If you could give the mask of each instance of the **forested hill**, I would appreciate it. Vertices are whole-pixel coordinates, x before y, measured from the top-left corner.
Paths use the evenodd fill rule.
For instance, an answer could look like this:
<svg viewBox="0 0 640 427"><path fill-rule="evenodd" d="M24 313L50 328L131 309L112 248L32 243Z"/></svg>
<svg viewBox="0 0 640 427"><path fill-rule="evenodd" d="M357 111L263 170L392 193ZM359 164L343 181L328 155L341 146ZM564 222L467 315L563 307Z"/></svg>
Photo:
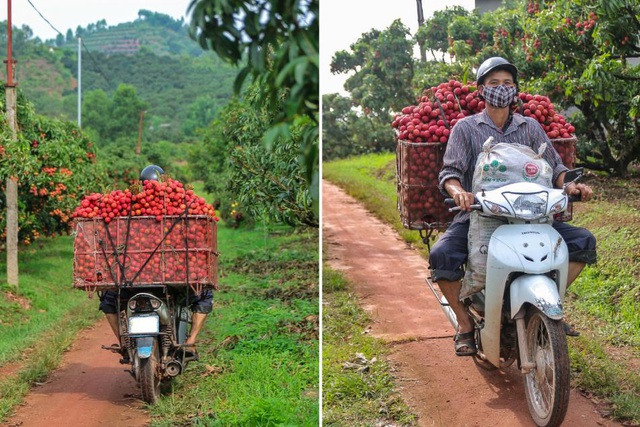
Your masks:
<svg viewBox="0 0 640 427"><path fill-rule="evenodd" d="M82 40L81 61L81 86L83 97L93 90L102 90L110 98L121 83L133 86L139 98L146 106L145 122L156 129L163 129L162 138L177 141L195 134L196 128L208 125L216 112L227 103L231 96L236 69L220 61L212 52L202 50L198 44L189 37L187 23L162 14L140 9L137 20L110 27L104 20L78 27L75 31L68 30L65 35L59 34L56 39L44 41L34 37L29 27L14 28L13 41L13 54L17 62L16 79L19 87L34 104L38 114L75 121L77 117L78 65L78 36ZM0 27L0 34L5 42L0 42L0 54L6 59L6 21ZM3 66L0 74L6 82L6 70Z"/></svg>

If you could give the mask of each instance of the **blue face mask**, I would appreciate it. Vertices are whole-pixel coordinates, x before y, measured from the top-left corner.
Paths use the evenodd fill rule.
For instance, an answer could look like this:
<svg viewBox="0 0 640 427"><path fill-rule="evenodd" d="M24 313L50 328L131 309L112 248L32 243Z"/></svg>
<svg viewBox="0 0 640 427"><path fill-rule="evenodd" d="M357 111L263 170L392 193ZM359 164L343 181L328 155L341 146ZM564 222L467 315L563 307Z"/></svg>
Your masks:
<svg viewBox="0 0 640 427"><path fill-rule="evenodd" d="M513 86L499 85L494 87L485 86L482 94L488 104L498 108L505 108L509 106L513 102L517 92L517 88Z"/></svg>

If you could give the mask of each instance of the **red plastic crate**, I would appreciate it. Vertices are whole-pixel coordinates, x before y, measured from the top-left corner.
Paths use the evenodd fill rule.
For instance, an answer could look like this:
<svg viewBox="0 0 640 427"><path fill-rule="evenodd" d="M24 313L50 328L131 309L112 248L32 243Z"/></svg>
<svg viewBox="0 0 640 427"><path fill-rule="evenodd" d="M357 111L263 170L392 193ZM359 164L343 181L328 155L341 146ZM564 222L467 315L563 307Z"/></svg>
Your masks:
<svg viewBox="0 0 640 427"><path fill-rule="evenodd" d="M161 222L150 216L136 217L116 217L108 225L101 219L76 219L74 223L74 260L73 283L74 287L87 290L114 288L122 285L133 286L158 285L199 287L204 286L217 287L217 243L216 222L211 216L190 215L188 216L163 216Z"/></svg>

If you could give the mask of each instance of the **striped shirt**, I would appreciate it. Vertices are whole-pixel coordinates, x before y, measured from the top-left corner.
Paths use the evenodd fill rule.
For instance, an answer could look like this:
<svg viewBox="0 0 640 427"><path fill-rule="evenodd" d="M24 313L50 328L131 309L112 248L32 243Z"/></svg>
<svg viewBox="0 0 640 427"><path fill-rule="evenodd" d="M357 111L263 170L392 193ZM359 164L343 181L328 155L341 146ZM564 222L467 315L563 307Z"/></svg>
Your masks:
<svg viewBox="0 0 640 427"><path fill-rule="evenodd" d="M503 142L525 145L531 147L536 153L543 143L547 143L547 147L542 156L549 164L553 170L552 183L556 182L559 175L568 169L563 163L558 153L538 122L533 119L513 112L512 118L507 128L504 132L493 123L486 110L482 112L462 119L455 124L451 131L443 159L443 166L439 175L439 186L442 193L449 197L444 187L444 182L451 178L457 178L465 191L471 191L475 165L484 143L492 135L495 143ZM469 219L469 212L462 211L455 217L453 222L461 222Z"/></svg>

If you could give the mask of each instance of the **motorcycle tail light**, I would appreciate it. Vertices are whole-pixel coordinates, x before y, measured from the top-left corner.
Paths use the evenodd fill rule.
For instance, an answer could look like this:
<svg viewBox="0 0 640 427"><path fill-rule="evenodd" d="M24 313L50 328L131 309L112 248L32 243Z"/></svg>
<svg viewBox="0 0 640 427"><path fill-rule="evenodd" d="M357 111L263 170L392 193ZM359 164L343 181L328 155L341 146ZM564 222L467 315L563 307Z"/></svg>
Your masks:
<svg viewBox="0 0 640 427"><path fill-rule="evenodd" d="M160 301L156 299L152 299L150 300L151 306L154 310L157 310L161 305L161 301Z"/></svg>
<svg viewBox="0 0 640 427"><path fill-rule="evenodd" d="M153 301L148 298L137 298L133 300L130 300L128 304L130 309L130 310L138 312L148 312L153 311Z"/></svg>

